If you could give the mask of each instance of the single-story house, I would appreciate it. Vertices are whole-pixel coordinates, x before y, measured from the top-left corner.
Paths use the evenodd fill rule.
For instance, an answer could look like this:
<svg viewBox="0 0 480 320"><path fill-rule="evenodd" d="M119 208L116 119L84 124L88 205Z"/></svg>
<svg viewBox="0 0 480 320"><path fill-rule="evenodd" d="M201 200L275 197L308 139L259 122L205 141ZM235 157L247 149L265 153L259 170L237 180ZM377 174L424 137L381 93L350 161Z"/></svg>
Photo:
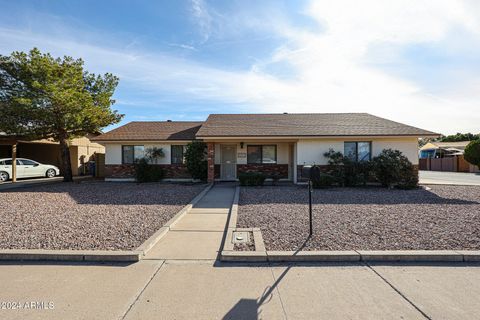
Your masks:
<svg viewBox="0 0 480 320"><path fill-rule="evenodd" d="M184 164L183 154L186 146L191 140L203 140L208 146L208 181L235 181L241 172L260 172L295 182L302 181L301 172L304 165L327 165L327 159L322 155L330 149L341 152L356 160L368 160L387 148L401 150L418 170L418 138L423 137L438 137L439 134L364 113L331 113L285 114L211 114L205 122L172 121L144 122L132 122L92 139L106 147L105 168L107 179L133 179L133 161L143 157L146 149L154 147L162 148L165 156L156 163L166 168L166 177L172 179L181 179L190 178Z"/></svg>

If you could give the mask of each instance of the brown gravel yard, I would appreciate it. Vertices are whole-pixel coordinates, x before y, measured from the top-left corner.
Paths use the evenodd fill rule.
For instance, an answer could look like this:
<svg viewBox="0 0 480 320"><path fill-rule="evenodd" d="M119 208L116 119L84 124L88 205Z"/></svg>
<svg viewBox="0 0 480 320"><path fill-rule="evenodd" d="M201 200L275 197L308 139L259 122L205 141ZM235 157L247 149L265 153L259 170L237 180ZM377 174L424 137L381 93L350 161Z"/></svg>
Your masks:
<svg viewBox="0 0 480 320"><path fill-rule="evenodd" d="M1 218L0 223L0 249L83 249L106 250L128 250L137 248L157 230L161 227L192 199L205 188L205 185L197 184L190 185L166 184L147 184L91 182L87 183L61 183L18 189L0 193Z"/></svg>
<svg viewBox="0 0 480 320"><path fill-rule="evenodd" d="M252 187L241 187L237 228L260 227L267 250L448 250L480 250L480 186L461 186L431 185L429 191L423 189L411 190L390 190L378 188L336 188L314 191L314 236L308 240L308 197L307 188L302 186Z"/></svg>

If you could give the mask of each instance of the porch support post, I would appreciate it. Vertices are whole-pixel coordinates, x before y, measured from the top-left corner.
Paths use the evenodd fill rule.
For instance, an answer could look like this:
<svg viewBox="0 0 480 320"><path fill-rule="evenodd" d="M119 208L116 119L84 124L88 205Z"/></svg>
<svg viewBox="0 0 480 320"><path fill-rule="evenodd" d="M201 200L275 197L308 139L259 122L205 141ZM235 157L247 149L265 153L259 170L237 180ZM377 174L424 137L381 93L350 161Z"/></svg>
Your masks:
<svg viewBox="0 0 480 320"><path fill-rule="evenodd" d="M293 161L293 167L292 165L293 171L293 183L296 184L297 184L298 180L298 175L297 164L298 160L297 153L297 142L294 143Z"/></svg>
<svg viewBox="0 0 480 320"><path fill-rule="evenodd" d="M12 183L15 183L17 179L17 167L16 163L17 153L17 143L15 142L12 146Z"/></svg>
<svg viewBox="0 0 480 320"><path fill-rule="evenodd" d="M210 183L214 183L215 177L215 143L211 142L207 142L207 149L208 169L208 182Z"/></svg>

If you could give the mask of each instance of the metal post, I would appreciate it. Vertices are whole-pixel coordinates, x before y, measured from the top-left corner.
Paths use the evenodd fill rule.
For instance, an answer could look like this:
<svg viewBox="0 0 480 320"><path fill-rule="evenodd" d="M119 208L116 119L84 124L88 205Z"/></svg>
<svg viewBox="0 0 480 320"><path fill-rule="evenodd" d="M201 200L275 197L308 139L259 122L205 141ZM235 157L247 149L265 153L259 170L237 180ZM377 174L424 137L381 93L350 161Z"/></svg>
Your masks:
<svg viewBox="0 0 480 320"><path fill-rule="evenodd" d="M15 183L17 180L17 168L16 164L17 150L17 143L14 143L12 146L12 183Z"/></svg>
<svg viewBox="0 0 480 320"><path fill-rule="evenodd" d="M312 210L312 193L313 191L312 186L312 182L309 178L308 184L309 192L309 223L310 229L309 233L311 237L313 233Z"/></svg>

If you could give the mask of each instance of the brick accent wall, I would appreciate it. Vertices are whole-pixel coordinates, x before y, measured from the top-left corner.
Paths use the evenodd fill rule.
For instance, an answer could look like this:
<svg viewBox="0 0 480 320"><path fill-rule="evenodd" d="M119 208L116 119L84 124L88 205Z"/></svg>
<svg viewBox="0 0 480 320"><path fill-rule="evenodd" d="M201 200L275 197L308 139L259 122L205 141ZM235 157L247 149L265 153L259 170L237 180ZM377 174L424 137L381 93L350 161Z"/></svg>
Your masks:
<svg viewBox="0 0 480 320"><path fill-rule="evenodd" d="M213 183L215 179L215 144L211 142L207 142L207 149L208 169L208 173L207 178L208 182Z"/></svg>
<svg viewBox="0 0 480 320"><path fill-rule="evenodd" d="M126 165L105 165L105 177L110 178L133 178L134 176L134 166L132 165L128 165L124 164Z"/></svg>
<svg viewBox="0 0 480 320"><path fill-rule="evenodd" d="M123 165L105 165L105 174L107 178L134 178L134 165ZM192 178L188 171L185 165L181 164L155 164L161 167L165 170L165 178L176 179L187 179Z"/></svg>
<svg viewBox="0 0 480 320"><path fill-rule="evenodd" d="M268 176L271 175L275 175L282 179L288 179L288 164L237 164L237 175L242 173L253 172L257 172L262 173Z"/></svg>

